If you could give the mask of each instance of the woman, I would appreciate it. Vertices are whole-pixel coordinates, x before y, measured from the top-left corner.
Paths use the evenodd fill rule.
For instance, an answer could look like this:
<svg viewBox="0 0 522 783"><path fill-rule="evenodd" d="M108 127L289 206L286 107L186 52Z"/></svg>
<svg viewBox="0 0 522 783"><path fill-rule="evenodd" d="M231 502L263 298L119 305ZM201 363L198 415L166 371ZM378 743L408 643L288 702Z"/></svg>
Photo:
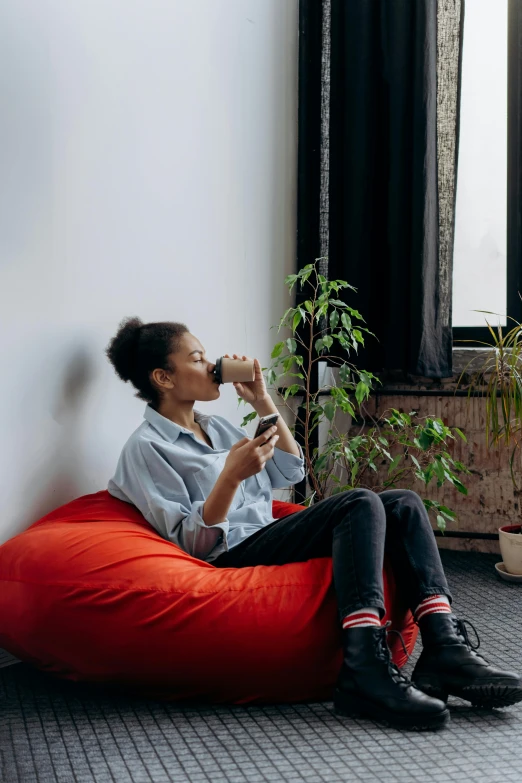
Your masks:
<svg viewBox="0 0 522 783"><path fill-rule="evenodd" d="M305 478L303 451L280 416L277 426L254 439L219 415L205 415L194 409L194 402L216 400L220 393L203 346L184 324L171 322L144 323L138 318L124 319L105 352L119 377L139 390L135 396L147 402L143 422L127 440L107 490L114 496L135 505L160 534L194 556L222 568L281 564L331 555L343 642L344 656L334 695L335 710L348 715L361 714L397 727L424 729L439 728L450 720L446 700L451 693L482 707L504 707L522 700L522 678L515 672L498 670L486 661L469 642L466 626L451 612L452 599L427 513L419 496L410 490L388 490L379 494L360 489L341 492L277 521L272 516L272 489L290 486ZM419 626L423 649L410 680L391 661L386 635L389 624L380 626L385 612L382 575L384 551L392 560L396 581ZM234 385L238 394L261 416L278 410L268 394L258 360L254 358L255 380Z"/></svg>

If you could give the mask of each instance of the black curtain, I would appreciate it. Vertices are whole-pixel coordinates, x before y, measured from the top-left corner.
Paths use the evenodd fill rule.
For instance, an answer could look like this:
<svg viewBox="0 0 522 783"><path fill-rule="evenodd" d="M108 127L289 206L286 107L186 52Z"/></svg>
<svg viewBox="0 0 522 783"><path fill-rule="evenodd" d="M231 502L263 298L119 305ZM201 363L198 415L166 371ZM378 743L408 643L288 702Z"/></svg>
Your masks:
<svg viewBox="0 0 522 783"><path fill-rule="evenodd" d="M299 0L299 109L297 269L324 255L329 259L320 266L327 279L343 279L358 289L357 294L344 289L338 297L361 312L378 341L367 335L365 348L349 360L371 371L395 371L428 377L449 377L452 373L452 338L451 321L452 269L464 0ZM296 488L298 499L304 497L304 484ZM308 297L296 290L296 303Z"/></svg>
<svg viewBox="0 0 522 783"><path fill-rule="evenodd" d="M359 290L356 294L345 293L340 297L360 311L380 342L368 337L366 349L359 355L358 364L370 370L397 370L428 377L446 377L452 375L451 284L462 38L463 0L300 0L304 17L321 7L322 46L314 51L322 66L321 93L329 92L329 116L319 119L328 175L327 200L327 250L329 279L345 279ZM318 86L307 69L299 74L306 81L308 102ZM299 266L314 260L309 256L303 260L300 252ZM314 226L309 213L307 223Z"/></svg>

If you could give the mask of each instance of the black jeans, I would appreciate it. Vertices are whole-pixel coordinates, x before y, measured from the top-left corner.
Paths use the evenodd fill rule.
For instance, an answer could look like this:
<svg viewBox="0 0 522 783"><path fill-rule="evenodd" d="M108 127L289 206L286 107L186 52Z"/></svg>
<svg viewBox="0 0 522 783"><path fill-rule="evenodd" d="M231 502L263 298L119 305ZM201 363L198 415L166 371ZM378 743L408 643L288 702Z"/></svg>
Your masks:
<svg viewBox="0 0 522 783"><path fill-rule="evenodd" d="M451 604L453 599L447 583L435 538L422 498L411 490L387 490L377 494L367 489L353 489L328 497L307 508L270 523L211 562L217 567L241 567L257 565L278 565L332 555L334 587L336 591L340 622L349 613L364 607L379 608L381 621L385 614L384 591L382 572L384 552L389 554L397 587L412 612L423 599L434 594L445 594Z"/></svg>

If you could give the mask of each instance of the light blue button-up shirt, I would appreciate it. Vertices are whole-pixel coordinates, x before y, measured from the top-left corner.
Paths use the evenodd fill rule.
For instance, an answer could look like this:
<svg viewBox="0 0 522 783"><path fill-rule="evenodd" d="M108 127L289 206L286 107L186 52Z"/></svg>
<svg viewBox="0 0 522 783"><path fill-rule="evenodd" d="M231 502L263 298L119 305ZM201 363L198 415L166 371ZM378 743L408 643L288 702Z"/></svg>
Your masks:
<svg viewBox="0 0 522 783"><path fill-rule="evenodd" d="M301 481L306 476L303 451L298 443L300 457L275 447L273 458L267 460L262 471L242 481L236 492L225 520L212 526L206 525L202 517L204 504L223 468L231 446L248 434L244 429L233 425L224 416L204 414L194 409L194 418L211 440L213 448L196 437L194 433L163 416L147 403L144 414L144 421L132 434L123 447L114 475L109 481L107 491L115 497L135 505L162 537L173 542L194 557L210 562L274 520L272 513L272 489L291 486Z"/></svg>

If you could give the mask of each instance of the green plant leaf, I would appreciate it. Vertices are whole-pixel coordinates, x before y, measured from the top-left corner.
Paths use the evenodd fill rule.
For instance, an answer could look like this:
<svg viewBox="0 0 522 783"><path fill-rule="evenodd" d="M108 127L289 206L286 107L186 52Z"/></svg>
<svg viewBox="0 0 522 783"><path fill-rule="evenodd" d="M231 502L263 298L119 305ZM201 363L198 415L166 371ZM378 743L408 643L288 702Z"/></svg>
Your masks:
<svg viewBox="0 0 522 783"><path fill-rule="evenodd" d="M348 445L345 445L343 449L344 453L344 454L348 459L349 461L353 463L355 461L355 457L352 451Z"/></svg>
<svg viewBox="0 0 522 783"><path fill-rule="evenodd" d="M293 384L285 389L284 395L284 399L287 400L288 396L291 395L293 396L294 394L298 393L301 388L302 387L298 384Z"/></svg>
<svg viewBox="0 0 522 783"><path fill-rule="evenodd" d="M361 380L357 385L355 395L359 405L368 396L369 390L368 386L364 383Z"/></svg>
<svg viewBox="0 0 522 783"><path fill-rule="evenodd" d="M425 484L428 485L433 477L434 473L434 468L433 463L430 463L423 472Z"/></svg>
<svg viewBox="0 0 522 783"><path fill-rule="evenodd" d="M451 520L454 520L456 517L456 513L450 509L445 506L439 504L438 508L439 512L446 517Z"/></svg>
<svg viewBox="0 0 522 783"><path fill-rule="evenodd" d="M372 381L375 377L370 373L363 371L359 371L359 376L360 380L370 388L372 387Z"/></svg>
<svg viewBox="0 0 522 783"><path fill-rule="evenodd" d="M274 347L271 354L271 358L277 358L281 353L286 343L282 342L278 342Z"/></svg>
<svg viewBox="0 0 522 783"><path fill-rule="evenodd" d="M392 461L388 469L388 475L394 471L397 467L401 460L403 456L402 454L398 454Z"/></svg>
<svg viewBox="0 0 522 783"><path fill-rule="evenodd" d="M420 464L417 459L413 454L409 454L409 455L411 459L419 470L421 470L421 468Z"/></svg>
<svg viewBox="0 0 522 783"><path fill-rule="evenodd" d="M436 419L434 420L433 421L433 429L441 436L444 432L444 426L441 421Z"/></svg>
<svg viewBox="0 0 522 783"><path fill-rule="evenodd" d="M468 491L466 487L464 486L460 480L453 476L452 481L452 482L459 492L460 492L465 495L468 495Z"/></svg>
<svg viewBox="0 0 522 783"><path fill-rule="evenodd" d="M339 376L342 382L345 383L349 383L351 374L350 369L346 363L344 363L339 369Z"/></svg>
<svg viewBox="0 0 522 783"><path fill-rule="evenodd" d="M350 316L345 312L342 312L341 317L341 321L344 327L349 332L352 326L352 325Z"/></svg>
<svg viewBox="0 0 522 783"><path fill-rule="evenodd" d="M288 356L284 357L283 362L283 373L286 374L289 370L290 368L293 364L293 356L289 355L291 356Z"/></svg>
<svg viewBox="0 0 522 783"><path fill-rule="evenodd" d="M444 467L439 460L435 460L433 464L434 471L439 481L439 487L444 483L446 475Z"/></svg>
<svg viewBox="0 0 522 783"><path fill-rule="evenodd" d="M418 439L419 446L423 451L427 450L431 446L433 439L425 429L421 433Z"/></svg>
<svg viewBox="0 0 522 783"><path fill-rule="evenodd" d="M293 319L292 328L295 333L295 331L300 322L302 317L300 311L297 311L294 315Z"/></svg>
<svg viewBox="0 0 522 783"><path fill-rule="evenodd" d="M243 428L252 420L256 418L257 418L257 414L254 410L253 412L246 414L242 421L241 425L239 425Z"/></svg>
<svg viewBox="0 0 522 783"><path fill-rule="evenodd" d="M322 338L323 343L328 349L332 347L333 342L333 338L331 335L327 335Z"/></svg>
<svg viewBox="0 0 522 783"><path fill-rule="evenodd" d="M335 413L335 406L332 402L327 402L324 406L324 412L329 421L332 421L334 417Z"/></svg>

